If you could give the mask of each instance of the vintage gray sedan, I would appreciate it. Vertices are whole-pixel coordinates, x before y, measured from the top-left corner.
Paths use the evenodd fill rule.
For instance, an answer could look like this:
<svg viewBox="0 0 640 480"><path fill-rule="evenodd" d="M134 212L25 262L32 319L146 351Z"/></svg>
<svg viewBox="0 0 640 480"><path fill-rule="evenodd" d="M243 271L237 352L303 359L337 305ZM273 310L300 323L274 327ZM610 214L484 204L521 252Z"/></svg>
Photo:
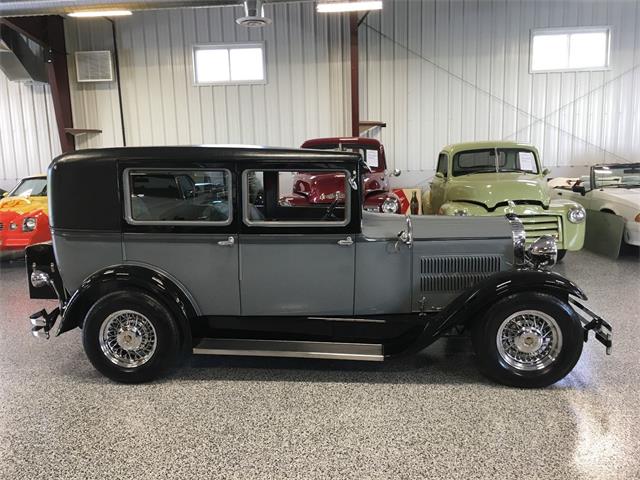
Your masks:
<svg viewBox="0 0 640 480"><path fill-rule="evenodd" d="M542 237L525 251L524 229L516 217L461 217L429 216L409 217L363 212L361 178L367 167L358 154L340 152L246 147L155 147L89 150L57 157L48 171L52 243L32 246L26 251L31 298L59 298L59 307L48 313L45 309L31 316L34 336L46 338L80 327L87 357L101 373L119 382L142 382L155 378L185 353L299 357L376 361L421 350L445 334L470 332L481 370L492 379L512 386L537 387L549 385L564 377L576 365L590 330L609 349L611 345L611 327L582 303L587 296L569 280L545 269L554 263L557 251L553 237ZM303 171L312 183L315 174L334 175L341 187L332 204L291 205L285 198L293 177Z"/></svg>

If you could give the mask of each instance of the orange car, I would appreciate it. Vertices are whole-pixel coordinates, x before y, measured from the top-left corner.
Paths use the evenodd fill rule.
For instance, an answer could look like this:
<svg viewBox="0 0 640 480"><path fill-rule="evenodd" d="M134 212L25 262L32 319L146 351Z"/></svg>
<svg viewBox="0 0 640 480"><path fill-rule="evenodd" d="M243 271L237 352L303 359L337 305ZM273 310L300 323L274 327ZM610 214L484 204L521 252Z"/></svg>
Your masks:
<svg viewBox="0 0 640 480"><path fill-rule="evenodd" d="M27 246L37 243L49 241L51 237L48 218L47 177L43 175L24 178L15 188L4 195L0 202L0 258L21 256Z"/></svg>

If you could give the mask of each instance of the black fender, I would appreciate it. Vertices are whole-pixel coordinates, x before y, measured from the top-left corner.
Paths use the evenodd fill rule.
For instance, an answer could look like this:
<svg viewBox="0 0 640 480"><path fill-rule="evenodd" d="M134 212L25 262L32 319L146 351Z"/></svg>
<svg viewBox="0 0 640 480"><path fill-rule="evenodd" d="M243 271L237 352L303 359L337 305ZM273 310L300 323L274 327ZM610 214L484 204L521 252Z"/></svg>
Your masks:
<svg viewBox="0 0 640 480"><path fill-rule="evenodd" d="M411 345L405 346L401 353L414 353L421 350L458 325L471 326L474 321L481 319L487 309L501 299L516 293L529 292L537 292L550 294L568 303L570 295L586 301L588 297L576 284L557 273L551 271L522 268L521 269L499 272L478 283L457 297L444 309L427 321L424 329Z"/></svg>
<svg viewBox="0 0 640 480"><path fill-rule="evenodd" d="M85 280L77 291L72 294L70 300L66 302L56 336L75 328L81 326L88 311L98 299L109 293L119 290L138 290L147 293L155 298L171 311L178 324L181 335L181 343L186 348L191 348L191 321L198 316L197 308L186 292L177 285L174 281L164 274L146 267L137 265L119 265L106 268L93 274Z"/></svg>

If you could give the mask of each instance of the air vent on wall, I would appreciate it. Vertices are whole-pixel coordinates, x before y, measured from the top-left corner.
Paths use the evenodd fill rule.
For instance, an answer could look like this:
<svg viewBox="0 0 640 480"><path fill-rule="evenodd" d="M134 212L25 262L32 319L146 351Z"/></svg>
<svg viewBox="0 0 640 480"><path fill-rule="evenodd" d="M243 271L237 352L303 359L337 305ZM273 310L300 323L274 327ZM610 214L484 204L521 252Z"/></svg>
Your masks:
<svg viewBox="0 0 640 480"><path fill-rule="evenodd" d="M77 80L79 82L102 82L113 81L113 75L111 51L80 51L75 53Z"/></svg>

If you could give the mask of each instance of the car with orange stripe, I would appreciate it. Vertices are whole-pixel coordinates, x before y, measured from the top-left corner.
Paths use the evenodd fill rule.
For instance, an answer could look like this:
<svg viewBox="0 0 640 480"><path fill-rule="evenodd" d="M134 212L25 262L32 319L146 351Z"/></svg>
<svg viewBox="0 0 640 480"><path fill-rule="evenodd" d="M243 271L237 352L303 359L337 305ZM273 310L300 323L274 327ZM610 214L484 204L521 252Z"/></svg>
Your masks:
<svg viewBox="0 0 640 480"><path fill-rule="evenodd" d="M18 257L23 255L25 247L38 243L49 241L51 238L48 215L47 178L46 175L39 175L25 178L15 187L3 196L0 202L0 258L7 258Z"/></svg>

